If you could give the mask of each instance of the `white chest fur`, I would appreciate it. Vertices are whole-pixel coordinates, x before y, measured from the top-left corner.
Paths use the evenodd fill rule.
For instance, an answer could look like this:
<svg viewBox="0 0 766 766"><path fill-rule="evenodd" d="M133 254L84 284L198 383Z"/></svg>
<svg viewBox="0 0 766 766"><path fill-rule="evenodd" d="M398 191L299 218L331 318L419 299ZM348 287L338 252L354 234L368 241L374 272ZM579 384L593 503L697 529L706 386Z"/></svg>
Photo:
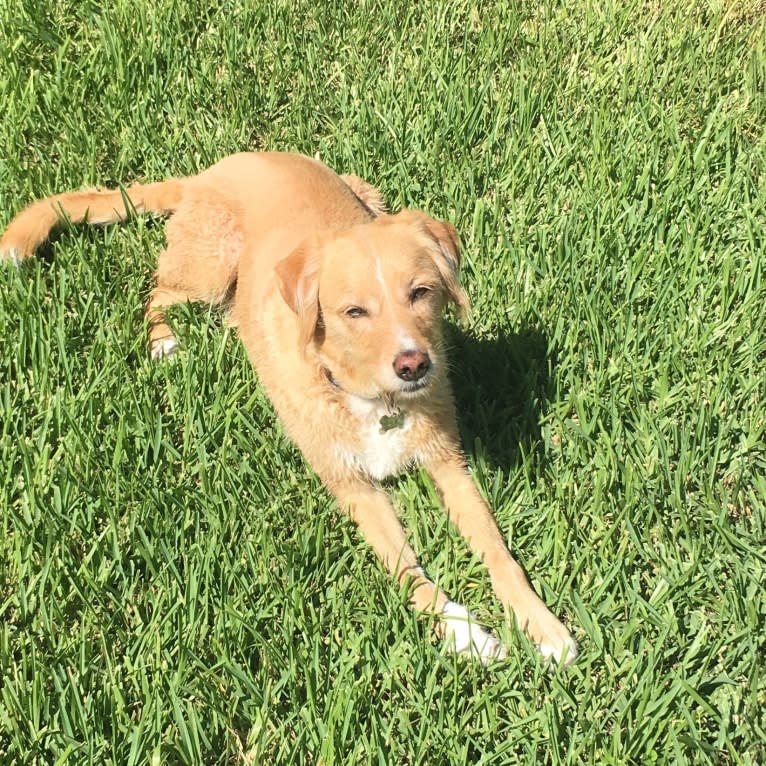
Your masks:
<svg viewBox="0 0 766 766"><path fill-rule="evenodd" d="M347 464L376 480L381 480L399 473L414 462L414 456L410 442L413 415L405 412L402 423L384 430L381 424L381 418L391 414L385 405L380 400L372 401L348 396L348 407L358 425L356 436L357 447L351 448L346 444L337 446L338 456Z"/></svg>

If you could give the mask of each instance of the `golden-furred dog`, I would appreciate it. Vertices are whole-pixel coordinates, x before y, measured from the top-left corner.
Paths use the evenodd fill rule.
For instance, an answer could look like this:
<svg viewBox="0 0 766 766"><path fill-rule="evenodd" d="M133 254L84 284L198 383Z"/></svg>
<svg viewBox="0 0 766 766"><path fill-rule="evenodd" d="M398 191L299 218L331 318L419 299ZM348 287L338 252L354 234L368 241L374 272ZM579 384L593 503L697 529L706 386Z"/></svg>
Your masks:
<svg viewBox="0 0 766 766"><path fill-rule="evenodd" d="M167 247L159 257L155 286L145 307L153 357L172 355L177 342L165 319L166 307L184 301L227 303L250 358L290 437L392 574L401 581L410 580L410 601L416 609L436 613L441 633L458 652L469 652L484 660L505 655L505 648L432 582L421 569L381 481L419 463L426 469L440 492L447 513L488 568L496 594L546 658L569 663L576 655L576 645L569 632L532 590L520 566L513 560L486 504L468 474L459 438L442 337L442 314L449 300L463 310L468 303L457 279L460 251L454 226L410 209L388 216L378 191L356 176L339 176L315 159L288 153L253 153L230 156L197 176L129 187L126 191L86 191L61 194L31 204L10 223L0 242L0 257L18 262L32 255L60 221L106 223L125 219L132 209L172 215L167 226Z"/></svg>

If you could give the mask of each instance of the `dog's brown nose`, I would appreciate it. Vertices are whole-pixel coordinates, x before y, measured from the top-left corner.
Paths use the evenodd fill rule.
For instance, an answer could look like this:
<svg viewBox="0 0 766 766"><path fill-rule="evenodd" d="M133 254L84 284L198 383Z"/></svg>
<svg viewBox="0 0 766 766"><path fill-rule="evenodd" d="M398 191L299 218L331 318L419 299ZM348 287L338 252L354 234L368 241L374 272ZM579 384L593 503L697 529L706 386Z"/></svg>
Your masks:
<svg viewBox="0 0 766 766"><path fill-rule="evenodd" d="M431 362L428 354L414 350L402 352L397 355L393 363L394 370L399 378L405 381L417 381L424 377L430 368Z"/></svg>

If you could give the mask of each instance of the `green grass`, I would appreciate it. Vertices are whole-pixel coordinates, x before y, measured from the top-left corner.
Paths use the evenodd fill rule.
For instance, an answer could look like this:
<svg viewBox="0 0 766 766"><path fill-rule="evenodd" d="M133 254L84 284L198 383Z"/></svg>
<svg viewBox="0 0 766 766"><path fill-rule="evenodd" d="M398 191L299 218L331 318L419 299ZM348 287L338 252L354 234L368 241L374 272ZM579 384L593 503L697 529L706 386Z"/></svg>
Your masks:
<svg viewBox="0 0 766 766"><path fill-rule="evenodd" d="M548 675L527 643L505 624L484 570L444 520L425 477L404 476L391 487L428 572L502 634L512 648L509 660L484 668L443 654L427 619L417 618L284 436L234 334L205 309L185 308L174 313L184 350L173 365L152 365L147 356L141 314L163 228L143 218L121 227L63 232L48 257L0 274L0 762L31 764L763 764L766 760L766 532L764 520L766 489L766 8L759 0L475 2L250 3L234 0L103 4L87 0L7 0L0 10L0 227L31 198L71 188L193 173L232 151L264 148L318 153L339 172L357 172L381 186L394 208L414 205L456 223L465 247L463 278L474 305L471 323L451 332L461 424L473 471L535 587L574 630L583 654L568 672Z"/></svg>

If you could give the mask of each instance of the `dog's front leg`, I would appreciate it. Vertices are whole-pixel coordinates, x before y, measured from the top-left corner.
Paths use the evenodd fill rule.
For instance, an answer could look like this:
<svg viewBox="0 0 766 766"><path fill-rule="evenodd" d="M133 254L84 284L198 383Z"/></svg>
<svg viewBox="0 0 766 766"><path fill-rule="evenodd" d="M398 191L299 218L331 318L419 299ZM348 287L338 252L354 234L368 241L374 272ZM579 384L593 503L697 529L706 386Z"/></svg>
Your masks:
<svg viewBox="0 0 766 766"><path fill-rule="evenodd" d="M425 465L442 497L446 512L468 542L473 551L481 557L488 569L494 589L504 606L512 610L518 625L530 636L543 656L568 664L573 661L577 652L576 645L568 630L548 609L532 589L522 569L509 552L493 516L466 469L461 455L455 454L442 459L436 459Z"/></svg>
<svg viewBox="0 0 766 766"><path fill-rule="evenodd" d="M342 509L347 512L390 573L400 582L410 577L410 603L416 610L440 615L438 630L441 637L449 641L452 651L474 654L483 661L504 655L504 649L497 639L478 626L463 607L449 600L446 594L428 578L420 567L416 555L406 539L405 532L387 494L378 488L359 479L350 479L339 482L327 482Z"/></svg>

